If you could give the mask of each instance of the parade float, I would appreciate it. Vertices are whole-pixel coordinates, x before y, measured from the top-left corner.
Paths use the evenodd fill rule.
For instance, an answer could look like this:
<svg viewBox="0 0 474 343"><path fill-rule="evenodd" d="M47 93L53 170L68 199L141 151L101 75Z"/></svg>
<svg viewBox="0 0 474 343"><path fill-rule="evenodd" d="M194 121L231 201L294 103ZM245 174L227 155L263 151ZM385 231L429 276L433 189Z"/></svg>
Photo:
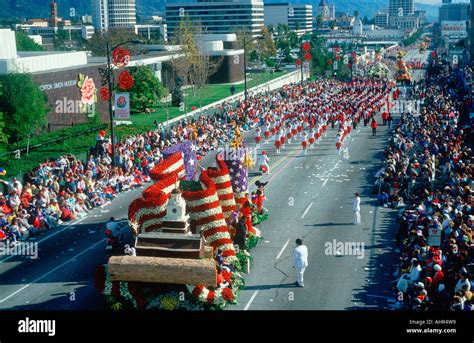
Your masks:
<svg viewBox="0 0 474 343"><path fill-rule="evenodd" d="M397 56L396 73L396 79L398 82L407 83L411 82L412 79L410 71L406 63L403 59L405 55L404 51L400 51Z"/></svg>
<svg viewBox="0 0 474 343"><path fill-rule="evenodd" d="M229 304L236 303L240 290L244 285L244 273L249 271L251 260L250 250L256 246L260 237L260 231L252 225L267 220L268 212L261 207L251 204L246 195L249 189L248 171L253 163L239 133L225 155L217 154L215 167L201 168L195 152L194 142L188 141L163 151L164 159L152 169L150 175L154 183L143 191L140 198L136 199L130 204L128 214L130 229L135 239L134 254L109 257L108 264L99 266L96 273L96 289L105 296L107 307L115 310L124 309L196 310L211 309L220 309ZM245 249L241 250L233 241L240 218L244 218L246 229ZM243 210L250 205L251 215ZM262 213L255 214L259 207Z"/></svg>
<svg viewBox="0 0 474 343"><path fill-rule="evenodd" d="M367 76L370 78L380 80L388 80L391 78L392 74L389 68L382 60L383 56L381 52L377 52L374 57L374 61L369 67L367 72Z"/></svg>

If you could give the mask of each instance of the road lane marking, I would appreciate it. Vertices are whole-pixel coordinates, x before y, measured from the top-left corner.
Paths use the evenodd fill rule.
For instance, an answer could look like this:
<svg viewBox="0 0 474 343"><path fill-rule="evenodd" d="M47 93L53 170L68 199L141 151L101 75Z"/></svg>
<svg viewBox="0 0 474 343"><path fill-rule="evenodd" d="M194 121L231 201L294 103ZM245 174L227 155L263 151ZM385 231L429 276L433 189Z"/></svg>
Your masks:
<svg viewBox="0 0 474 343"><path fill-rule="evenodd" d="M313 204L313 202L311 202L307 207L303 214L301 218L303 219L310 209Z"/></svg>
<svg viewBox="0 0 474 343"><path fill-rule="evenodd" d="M338 167L339 163L338 161L333 168L332 167L331 172L334 171L336 171L334 170Z"/></svg>
<svg viewBox="0 0 474 343"><path fill-rule="evenodd" d="M322 187L322 188L325 187L325 186L329 180L329 176L328 178L325 178L327 179L323 182Z"/></svg>
<svg viewBox="0 0 474 343"><path fill-rule="evenodd" d="M251 297L249 301L244 308L244 311L248 310L253 301L257 295L259 291L257 289Z"/></svg>
<svg viewBox="0 0 474 343"><path fill-rule="evenodd" d="M83 217L76 221L65 224L63 228L60 230L54 232L40 240L36 242L34 242L38 244L43 242L67 230L70 230L75 228L75 226L70 227L71 225L75 225L79 223L88 218L89 217ZM1 264L5 262L18 255L11 255L7 257L1 260L0 259L0 264Z"/></svg>
<svg viewBox="0 0 474 343"><path fill-rule="evenodd" d="M278 254L276 258L277 261L281 256L284 251L288 245L290 240L290 238L288 238L284 245Z"/></svg>
<svg viewBox="0 0 474 343"><path fill-rule="evenodd" d="M48 272L37 278L33 281L22 287L13 293L9 295L1 300L0 299L0 303L2 303L19 293L33 284L34 284L61 268L65 265L81 256L98 245L104 243L105 239L101 239L101 240L97 242L88 248L74 256Z"/></svg>

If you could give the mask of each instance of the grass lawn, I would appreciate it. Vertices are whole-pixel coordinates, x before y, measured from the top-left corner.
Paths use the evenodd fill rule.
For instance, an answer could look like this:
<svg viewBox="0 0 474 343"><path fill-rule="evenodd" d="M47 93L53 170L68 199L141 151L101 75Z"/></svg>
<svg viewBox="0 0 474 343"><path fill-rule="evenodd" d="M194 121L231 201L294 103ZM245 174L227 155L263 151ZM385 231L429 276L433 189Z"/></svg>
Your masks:
<svg viewBox="0 0 474 343"><path fill-rule="evenodd" d="M158 122L165 122L167 114L165 108L162 106L158 106L154 108L155 112L148 114L135 114L131 116L131 121L136 125L152 125L155 120ZM229 85L209 85L204 91L205 93L202 99L202 106L204 106L224 98L231 96ZM172 119L185 113L191 111L193 106L199 109L199 97L192 95L192 89L187 89L184 91L185 99L185 110L181 112L181 108L169 106L169 119ZM247 84L249 89L263 83L281 76L285 74L285 72L276 72L272 74L268 73L263 73L259 74L255 73L250 73L246 76L248 80ZM244 90L244 84L235 85L236 93L243 92Z"/></svg>
<svg viewBox="0 0 474 343"><path fill-rule="evenodd" d="M78 134L79 128L74 129L74 131L60 130L48 134L46 133L32 139L32 143L39 143L63 136L68 136L65 140L59 143L53 143L30 150L28 157L24 151L18 160L13 159L13 155L0 159L0 166L7 170L6 178L10 179L15 176L20 176L37 166L49 158L56 158L64 154L74 154L80 158L84 158L88 152L90 147L95 144L95 138L99 130L84 134ZM144 132L152 127L154 120L161 122L166 122L166 114L165 110L162 106L158 106L155 113L147 114L135 114L131 116L132 125L127 126L123 125L116 127L115 132L118 139L121 139L129 135ZM206 94L202 100L203 106L227 97L231 95L229 85L211 85L205 90ZM248 74L248 89L283 75L284 71L276 73ZM194 105L197 109L199 105L198 98L192 95L192 91L189 89L184 91L187 113ZM178 108L169 107L170 120L185 113ZM236 93L243 92L244 88L243 84L235 85ZM109 135L109 130L106 128L106 135Z"/></svg>

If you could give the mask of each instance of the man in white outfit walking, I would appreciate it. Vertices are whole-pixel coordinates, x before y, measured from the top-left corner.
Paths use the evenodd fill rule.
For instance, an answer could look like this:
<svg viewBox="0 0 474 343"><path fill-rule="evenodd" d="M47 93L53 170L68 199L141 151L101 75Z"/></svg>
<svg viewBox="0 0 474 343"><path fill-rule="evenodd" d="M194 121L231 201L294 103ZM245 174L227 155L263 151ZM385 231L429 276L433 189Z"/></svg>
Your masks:
<svg viewBox="0 0 474 343"><path fill-rule="evenodd" d="M304 274L305 270L308 265L308 251L307 247L303 244L301 239L296 239L296 248L294 249L293 262L294 266L292 267L296 269L297 280L295 284L299 287L304 287Z"/></svg>
<svg viewBox="0 0 474 343"><path fill-rule="evenodd" d="M360 210L360 202L361 202L359 193L355 193L355 197L353 200L353 208L354 218L353 223L354 225L358 225L361 223Z"/></svg>

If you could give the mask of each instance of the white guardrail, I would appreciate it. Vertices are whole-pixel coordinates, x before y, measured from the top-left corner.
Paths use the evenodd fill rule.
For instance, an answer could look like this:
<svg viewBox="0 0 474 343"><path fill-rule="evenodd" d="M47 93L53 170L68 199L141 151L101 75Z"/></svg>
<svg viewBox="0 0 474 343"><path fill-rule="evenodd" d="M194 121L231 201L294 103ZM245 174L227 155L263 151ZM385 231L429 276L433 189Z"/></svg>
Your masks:
<svg viewBox="0 0 474 343"><path fill-rule="evenodd" d="M301 82L301 70L295 70L279 77L268 81L262 84L252 87L247 90L248 94L256 94L281 88L285 85L293 83ZM209 104L190 112L185 113L168 121L168 125L188 117L194 117L194 116L202 113L207 110L215 107L224 102L231 102L243 99L244 95L243 91L233 95L219 100ZM302 75L305 81L308 77L308 72ZM166 125L166 121L164 124Z"/></svg>

